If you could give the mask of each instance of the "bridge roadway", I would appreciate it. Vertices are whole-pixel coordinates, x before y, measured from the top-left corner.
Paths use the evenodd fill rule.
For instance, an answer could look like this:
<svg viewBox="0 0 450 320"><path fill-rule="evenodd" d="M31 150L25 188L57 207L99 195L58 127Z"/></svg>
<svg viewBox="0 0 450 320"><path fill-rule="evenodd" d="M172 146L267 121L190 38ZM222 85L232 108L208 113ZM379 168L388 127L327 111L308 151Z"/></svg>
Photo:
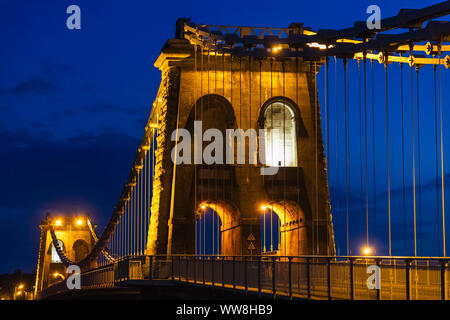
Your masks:
<svg viewBox="0 0 450 320"><path fill-rule="evenodd" d="M291 257L269 256L186 256L134 256L119 259L114 263L83 272L81 278L82 290L68 290L64 281L56 283L39 293L38 298L110 298L121 297L145 299L202 298L206 299L237 298L336 299L374 300L439 299L450 299L448 258L378 257L355 257L311 256ZM368 289L367 282L371 274L368 270L369 265L378 265L380 272L380 289Z"/></svg>

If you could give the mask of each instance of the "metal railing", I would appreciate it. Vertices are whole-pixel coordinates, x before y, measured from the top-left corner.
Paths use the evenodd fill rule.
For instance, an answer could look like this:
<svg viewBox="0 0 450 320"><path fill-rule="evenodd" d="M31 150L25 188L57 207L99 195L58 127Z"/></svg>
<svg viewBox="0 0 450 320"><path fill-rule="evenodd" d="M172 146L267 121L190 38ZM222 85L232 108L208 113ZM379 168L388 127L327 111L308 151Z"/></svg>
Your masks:
<svg viewBox="0 0 450 320"><path fill-rule="evenodd" d="M321 299L394 300L450 299L448 258L380 257L292 256L216 256L173 255L169 256L139 256L122 258L114 263L82 273L81 278L81 289L112 288L129 284L129 280L164 280L238 290L246 294L281 296L292 298ZM51 296L68 290L64 280L46 289L39 294L39 298ZM375 266L379 268L379 289L370 289L368 283L375 279L368 266Z"/></svg>

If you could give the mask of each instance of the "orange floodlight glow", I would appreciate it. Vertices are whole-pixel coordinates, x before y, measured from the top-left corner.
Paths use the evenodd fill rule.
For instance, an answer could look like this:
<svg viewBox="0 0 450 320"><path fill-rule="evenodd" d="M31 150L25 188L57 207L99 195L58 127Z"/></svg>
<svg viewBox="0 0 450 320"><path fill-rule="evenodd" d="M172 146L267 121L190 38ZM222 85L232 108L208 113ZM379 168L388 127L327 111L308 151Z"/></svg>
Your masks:
<svg viewBox="0 0 450 320"><path fill-rule="evenodd" d="M64 281L65 277L63 275L57 272L56 272L54 273L53 274L53 275L54 278L61 277Z"/></svg>
<svg viewBox="0 0 450 320"><path fill-rule="evenodd" d="M277 53L275 52L281 51L282 47L280 46L276 46L278 47L274 47L273 50L272 48L273 52Z"/></svg>

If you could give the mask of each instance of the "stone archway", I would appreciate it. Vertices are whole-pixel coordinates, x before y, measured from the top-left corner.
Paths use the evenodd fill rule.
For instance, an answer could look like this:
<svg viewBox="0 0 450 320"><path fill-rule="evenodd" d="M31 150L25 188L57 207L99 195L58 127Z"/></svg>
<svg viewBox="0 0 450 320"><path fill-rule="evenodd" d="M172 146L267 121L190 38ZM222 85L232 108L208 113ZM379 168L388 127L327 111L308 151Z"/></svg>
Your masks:
<svg viewBox="0 0 450 320"><path fill-rule="evenodd" d="M73 245L74 257L74 261L80 261L84 258L89 254L89 246L88 244L85 240L79 239L75 241Z"/></svg>
<svg viewBox="0 0 450 320"><path fill-rule="evenodd" d="M269 209L276 213L280 221L280 239L278 255L285 256L295 256L308 254L308 247L309 249L307 233L305 216L303 211L297 203L290 201L281 201L276 201L268 202L263 205L263 209Z"/></svg>
<svg viewBox="0 0 450 320"><path fill-rule="evenodd" d="M238 209L228 203L221 201L203 201L199 206L196 212L196 218L202 215L206 208L210 208L215 211L221 220L221 225L220 229L221 235L221 255L226 256L240 255L242 251L241 248L241 238L240 217Z"/></svg>

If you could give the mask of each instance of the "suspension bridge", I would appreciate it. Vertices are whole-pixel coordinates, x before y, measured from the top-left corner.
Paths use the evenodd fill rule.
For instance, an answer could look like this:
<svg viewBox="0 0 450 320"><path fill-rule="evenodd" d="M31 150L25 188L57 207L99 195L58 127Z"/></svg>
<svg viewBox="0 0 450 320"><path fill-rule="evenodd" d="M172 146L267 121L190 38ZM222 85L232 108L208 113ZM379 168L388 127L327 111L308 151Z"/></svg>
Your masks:
<svg viewBox="0 0 450 320"><path fill-rule="evenodd" d="M340 30L313 30L300 23L291 23L287 28L223 26L196 24L188 19L177 19L175 38L167 41L155 63L162 76L145 131L128 178L106 227L100 235L88 217L74 218L49 215L42 222L35 295L40 299L66 297L71 293L66 284L67 268L74 264L81 268L81 292L95 292L99 295L131 288L139 289L164 285L183 291L193 287L214 289L220 295L230 293L258 297L279 297L307 299L450 299L449 273L446 240L445 193L445 106L449 106L446 79L450 65L450 21L438 20L450 14L450 0L421 9L402 9L396 16L382 19L380 29L368 29L365 22L355 22L353 27ZM256 144L265 145L257 163L250 133L242 141L232 134L239 130L262 129L265 133ZM425 233L432 218L433 255L427 254ZM369 286L370 266L379 271L378 286ZM424 177L433 178L431 198L424 195ZM351 237L355 227L365 235L357 241L357 254ZM200 139L185 140L185 133L194 134L201 120ZM275 174L261 174L263 168L276 168ZM433 129L428 132L421 121L431 121ZM223 152L227 155L227 162L215 156ZM219 144L218 136L231 137ZM248 149L242 160L237 153ZM206 161L207 152L215 161Z"/></svg>

